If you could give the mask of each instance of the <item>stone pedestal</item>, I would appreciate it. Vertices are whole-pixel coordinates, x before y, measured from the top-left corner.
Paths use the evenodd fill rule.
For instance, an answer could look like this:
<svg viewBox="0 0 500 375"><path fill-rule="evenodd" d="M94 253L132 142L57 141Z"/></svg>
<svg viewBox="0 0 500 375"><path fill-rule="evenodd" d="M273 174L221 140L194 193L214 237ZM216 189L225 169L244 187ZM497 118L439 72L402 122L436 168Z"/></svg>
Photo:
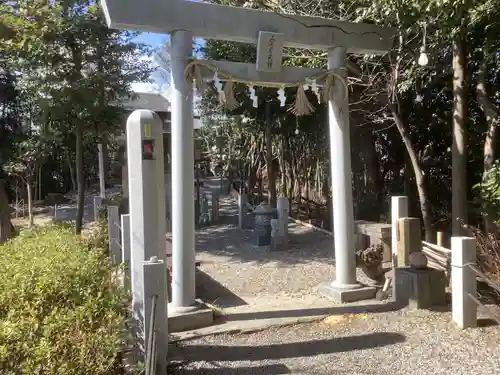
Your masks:
<svg viewBox="0 0 500 375"><path fill-rule="evenodd" d="M442 306L446 304L446 277L443 271L428 268L420 269L416 269L408 267L395 269L396 277L396 290L397 302L408 304L409 308L414 309L424 309L436 306Z"/></svg>

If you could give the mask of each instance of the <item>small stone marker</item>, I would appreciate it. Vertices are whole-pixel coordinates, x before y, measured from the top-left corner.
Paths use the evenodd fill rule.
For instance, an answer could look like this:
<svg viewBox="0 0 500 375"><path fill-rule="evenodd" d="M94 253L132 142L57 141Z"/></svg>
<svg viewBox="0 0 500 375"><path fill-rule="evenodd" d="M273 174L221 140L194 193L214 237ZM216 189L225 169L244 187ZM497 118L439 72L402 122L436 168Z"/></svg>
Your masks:
<svg viewBox="0 0 500 375"><path fill-rule="evenodd" d="M391 224L392 238L391 245L393 260L393 267L396 267L398 264L397 258L398 240L398 219L403 218L408 216L408 197L404 196L392 196L391 199Z"/></svg>
<svg viewBox="0 0 500 375"><path fill-rule="evenodd" d="M271 250L276 251L286 250L288 243L287 239L280 230L280 223L279 219L271 219L270 223L271 227Z"/></svg>

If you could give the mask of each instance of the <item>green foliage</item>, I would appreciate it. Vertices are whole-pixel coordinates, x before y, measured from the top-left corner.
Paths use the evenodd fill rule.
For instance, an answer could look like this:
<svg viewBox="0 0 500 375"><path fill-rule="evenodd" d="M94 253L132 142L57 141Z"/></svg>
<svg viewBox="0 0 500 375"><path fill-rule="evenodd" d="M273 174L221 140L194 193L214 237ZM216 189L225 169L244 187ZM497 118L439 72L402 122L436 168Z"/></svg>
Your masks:
<svg viewBox="0 0 500 375"><path fill-rule="evenodd" d="M100 251L89 250L88 246L73 234L69 228L58 226L49 226L31 231L22 231L20 236L0 247L0 353L0 372L5 375L32 374L68 375L81 374L104 375L117 374L119 365L117 354L123 344L124 314L124 293L112 280L108 261Z"/></svg>
<svg viewBox="0 0 500 375"><path fill-rule="evenodd" d="M497 161L489 171L485 175L484 181L480 183L473 186L473 190L479 193L484 203L491 207L500 208L500 163Z"/></svg>

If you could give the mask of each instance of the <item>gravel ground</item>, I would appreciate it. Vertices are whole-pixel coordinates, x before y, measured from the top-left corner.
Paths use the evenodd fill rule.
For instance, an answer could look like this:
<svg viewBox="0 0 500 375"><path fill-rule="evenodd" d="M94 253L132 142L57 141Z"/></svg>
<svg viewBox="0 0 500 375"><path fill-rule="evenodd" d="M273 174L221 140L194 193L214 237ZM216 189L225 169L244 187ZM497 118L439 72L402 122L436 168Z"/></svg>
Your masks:
<svg viewBox="0 0 500 375"><path fill-rule="evenodd" d="M205 301L226 309L247 304L249 309L254 304L264 303L279 306L280 301L291 301L305 299L309 304L313 295L315 300L320 298L317 292L318 285L322 282L335 279L333 237L301 225L290 223L289 230L291 243L289 249L284 251L272 251L252 245L252 230L240 230L237 226L237 208L233 199L227 197L221 199L221 223L216 226L207 227L197 232L197 259L201 262L198 280L199 294ZM370 285L371 281L359 272L357 279Z"/></svg>
<svg viewBox="0 0 500 375"><path fill-rule="evenodd" d="M233 374L237 375L308 374L329 374L369 375L406 374L420 375L439 374L490 375L500 373L500 331L498 325L462 331L454 327L450 320L450 313L402 310L388 313L332 316L321 322L272 329L245 335L219 335L181 343L170 349L169 356L181 366L173 365L171 374L201 374L212 375Z"/></svg>
<svg viewBox="0 0 500 375"><path fill-rule="evenodd" d="M172 374L206 374L210 375L229 374L329 374L371 375L438 374L490 375L500 372L500 333L498 325L462 331L453 326L449 312L414 311L400 310L389 312L332 316L321 322L269 329L251 334L226 334L179 342L172 346L168 357L182 366L172 369ZM279 311L287 310L304 311L320 306L335 307L331 302L318 296L317 287L321 282L334 279L333 241L331 237L306 227L290 224L291 243L288 251L274 252L252 246L251 231L241 231L236 227L237 213L234 201L225 197L221 202L221 224L203 229L197 233L197 259L201 261L197 282L200 296L206 301L222 308L224 312L235 315L251 311L258 313L246 315L256 317L271 315L270 310ZM372 283L362 273L358 273L358 280L364 283Z"/></svg>

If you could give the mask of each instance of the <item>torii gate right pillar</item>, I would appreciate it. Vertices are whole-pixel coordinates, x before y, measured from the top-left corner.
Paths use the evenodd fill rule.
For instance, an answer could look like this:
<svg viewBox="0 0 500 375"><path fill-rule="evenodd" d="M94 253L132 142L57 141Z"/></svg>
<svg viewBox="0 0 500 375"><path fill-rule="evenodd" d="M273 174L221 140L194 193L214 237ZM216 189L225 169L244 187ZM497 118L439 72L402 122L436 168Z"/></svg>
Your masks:
<svg viewBox="0 0 500 375"><path fill-rule="evenodd" d="M335 259L335 280L323 283L320 287L320 293L329 298L341 303L369 299L375 297L376 289L362 285L356 280L356 269L352 188L350 133L348 95L344 84L336 79L333 93L328 102L328 110L331 166ZM336 47L328 50L328 69L334 71L345 79L347 74L345 67L347 49L343 47Z"/></svg>

